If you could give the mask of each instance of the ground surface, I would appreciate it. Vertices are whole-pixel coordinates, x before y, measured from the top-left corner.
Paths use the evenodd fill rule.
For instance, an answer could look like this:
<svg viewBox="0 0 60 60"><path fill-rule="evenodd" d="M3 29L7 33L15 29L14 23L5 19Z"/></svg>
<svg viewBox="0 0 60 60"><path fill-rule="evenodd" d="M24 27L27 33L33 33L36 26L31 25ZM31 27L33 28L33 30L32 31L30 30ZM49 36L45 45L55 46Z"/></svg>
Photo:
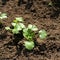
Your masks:
<svg viewBox="0 0 60 60"><path fill-rule="evenodd" d="M23 0L25 1L22 3L21 2L19 7L18 4L19 6L18 1L19 0L11 0L7 1L6 5L4 5L1 1L1 0L0 1L0 11L2 12L6 12L8 14L8 18L3 20L3 22L2 20L3 26L0 26L0 60L60 60L60 10L59 12L60 8L59 7L49 6L48 7L48 2L49 4L50 0L31 0L34 2L30 2L28 5L27 0ZM18 36L14 36L14 35L8 32L3 28L6 26L10 26L10 25L14 18L18 16L20 16L24 17L25 21L25 23L26 25L30 23L33 24L37 25L39 29L45 29L47 31L48 35L48 36L44 42L36 44L35 48L31 51L26 50L20 43L22 43L19 41L24 39L25 38L21 39L20 38L19 34ZM39 38L36 38L36 40L39 40Z"/></svg>

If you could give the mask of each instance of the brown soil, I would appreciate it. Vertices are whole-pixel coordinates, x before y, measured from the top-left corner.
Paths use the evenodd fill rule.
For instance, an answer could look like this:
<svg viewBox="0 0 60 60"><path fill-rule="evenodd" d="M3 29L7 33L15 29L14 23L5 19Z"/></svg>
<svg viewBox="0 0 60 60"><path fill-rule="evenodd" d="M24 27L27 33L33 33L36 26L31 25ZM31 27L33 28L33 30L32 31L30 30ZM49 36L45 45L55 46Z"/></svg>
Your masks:
<svg viewBox="0 0 60 60"><path fill-rule="evenodd" d="M53 6L48 6L48 2L49 4L50 0L32 0L29 2L26 0L20 2L20 3L19 5L18 0L10 0L5 3L7 4L3 3L2 4L2 0L0 0L0 12L6 12L8 14L8 18L3 20L2 23L4 24L0 26L0 60L60 60L60 9L57 5L57 7ZM24 38L19 35L15 35L15 36L4 29L6 25L7 26L10 26L13 19L16 19L14 18L18 16L20 16L24 17L25 21L25 23L26 25L30 23L33 24L37 25L39 29L45 29L47 31L48 35L48 36L45 41L41 43L41 42L39 43L35 42L35 48L31 51L26 50L24 46L21 44L21 40L24 40ZM39 38L36 38L37 41L39 41Z"/></svg>

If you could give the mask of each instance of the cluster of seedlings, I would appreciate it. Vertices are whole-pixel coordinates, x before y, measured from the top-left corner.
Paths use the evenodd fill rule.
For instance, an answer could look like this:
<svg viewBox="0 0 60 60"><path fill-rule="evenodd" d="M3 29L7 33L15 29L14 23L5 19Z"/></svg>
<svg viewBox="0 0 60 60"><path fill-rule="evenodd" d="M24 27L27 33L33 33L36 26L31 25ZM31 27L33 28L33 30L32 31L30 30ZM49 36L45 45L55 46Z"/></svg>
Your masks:
<svg viewBox="0 0 60 60"><path fill-rule="evenodd" d="M13 22L11 24L12 28L8 26L6 27L5 28L5 29L13 34L18 34L22 32L23 37L26 39L27 40L25 40L23 45L24 45L26 49L31 50L35 47L34 38L36 34L34 33L37 32L41 40L44 40L46 38L47 34L47 33L44 29L40 30L38 29L36 25L28 24L28 26L25 26L23 17L16 17L14 21L13 19ZM2 19L7 18L7 14L3 13L1 14L0 15L0 19Z"/></svg>

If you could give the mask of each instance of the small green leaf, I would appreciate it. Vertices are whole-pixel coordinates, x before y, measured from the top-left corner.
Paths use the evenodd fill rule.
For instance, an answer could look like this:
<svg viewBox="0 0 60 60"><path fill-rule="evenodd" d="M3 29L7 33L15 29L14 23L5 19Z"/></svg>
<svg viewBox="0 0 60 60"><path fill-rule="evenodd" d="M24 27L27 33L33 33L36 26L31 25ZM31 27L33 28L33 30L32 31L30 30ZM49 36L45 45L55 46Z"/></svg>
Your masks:
<svg viewBox="0 0 60 60"><path fill-rule="evenodd" d="M20 22L23 22L24 21L23 17L16 17L16 20Z"/></svg>
<svg viewBox="0 0 60 60"><path fill-rule="evenodd" d="M23 23L19 23L19 25L22 29L26 27L25 26Z"/></svg>
<svg viewBox="0 0 60 60"><path fill-rule="evenodd" d="M30 23L28 26L29 29L32 29L32 25Z"/></svg>
<svg viewBox="0 0 60 60"><path fill-rule="evenodd" d="M40 30L39 32L39 36L41 39L45 39L47 35L47 32L44 30Z"/></svg>
<svg viewBox="0 0 60 60"><path fill-rule="evenodd" d="M34 25L33 24L32 29L33 31L37 31L39 29Z"/></svg>
<svg viewBox="0 0 60 60"><path fill-rule="evenodd" d="M5 27L6 30L11 30L10 27Z"/></svg>
<svg viewBox="0 0 60 60"><path fill-rule="evenodd" d="M16 23L13 22L12 24L11 22L12 26L16 26Z"/></svg>
<svg viewBox="0 0 60 60"><path fill-rule="evenodd" d="M1 13L0 15L0 19L2 19L7 18L7 14L5 13Z"/></svg>
<svg viewBox="0 0 60 60"><path fill-rule="evenodd" d="M32 41L25 41L24 44L25 48L29 50L32 50L34 47L34 42Z"/></svg>
<svg viewBox="0 0 60 60"><path fill-rule="evenodd" d="M34 25L29 24L28 27L28 29L31 29L33 31L37 31L39 29Z"/></svg>
<svg viewBox="0 0 60 60"><path fill-rule="evenodd" d="M12 33L14 34L18 34L20 32L16 29L12 29Z"/></svg>

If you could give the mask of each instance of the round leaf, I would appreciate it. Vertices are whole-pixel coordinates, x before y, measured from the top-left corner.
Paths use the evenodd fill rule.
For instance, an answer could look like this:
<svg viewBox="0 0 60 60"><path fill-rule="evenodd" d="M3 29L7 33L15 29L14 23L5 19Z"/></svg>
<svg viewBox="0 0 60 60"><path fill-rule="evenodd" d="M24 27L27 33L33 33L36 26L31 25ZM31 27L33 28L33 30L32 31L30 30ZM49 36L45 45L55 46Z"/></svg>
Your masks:
<svg viewBox="0 0 60 60"><path fill-rule="evenodd" d="M32 50L34 47L34 42L32 41L25 41L24 44L25 48L29 50Z"/></svg>
<svg viewBox="0 0 60 60"><path fill-rule="evenodd" d="M39 32L39 36L41 39L45 39L47 35L47 32L44 30L40 30Z"/></svg>

